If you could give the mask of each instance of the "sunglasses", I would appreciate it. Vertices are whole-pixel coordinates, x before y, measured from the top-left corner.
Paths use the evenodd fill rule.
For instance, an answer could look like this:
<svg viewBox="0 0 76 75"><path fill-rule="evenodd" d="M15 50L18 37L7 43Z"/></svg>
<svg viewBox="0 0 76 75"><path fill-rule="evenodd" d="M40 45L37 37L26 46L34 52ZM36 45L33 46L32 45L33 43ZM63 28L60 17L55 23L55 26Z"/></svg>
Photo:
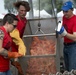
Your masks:
<svg viewBox="0 0 76 75"><path fill-rule="evenodd" d="M12 24L15 29L16 27L18 26L13 24Z"/></svg>
<svg viewBox="0 0 76 75"><path fill-rule="evenodd" d="M71 10L70 9L66 11L63 10L63 13L67 13Z"/></svg>

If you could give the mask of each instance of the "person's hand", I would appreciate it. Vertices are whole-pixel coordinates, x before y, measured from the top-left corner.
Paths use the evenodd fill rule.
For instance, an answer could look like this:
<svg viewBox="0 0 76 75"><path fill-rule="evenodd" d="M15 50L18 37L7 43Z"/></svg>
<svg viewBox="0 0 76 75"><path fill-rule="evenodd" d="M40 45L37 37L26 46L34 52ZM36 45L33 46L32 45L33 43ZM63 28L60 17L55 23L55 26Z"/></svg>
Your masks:
<svg viewBox="0 0 76 75"><path fill-rule="evenodd" d="M18 53L19 52L12 52L8 51L8 58L16 58L24 56L23 55Z"/></svg>
<svg viewBox="0 0 76 75"><path fill-rule="evenodd" d="M63 26L62 26L59 32L58 30L57 33L63 36L66 36L67 32Z"/></svg>
<svg viewBox="0 0 76 75"><path fill-rule="evenodd" d="M59 21L58 24L57 28L55 29L57 33L63 36L64 36L68 33L67 32L63 26L62 25L62 21Z"/></svg>

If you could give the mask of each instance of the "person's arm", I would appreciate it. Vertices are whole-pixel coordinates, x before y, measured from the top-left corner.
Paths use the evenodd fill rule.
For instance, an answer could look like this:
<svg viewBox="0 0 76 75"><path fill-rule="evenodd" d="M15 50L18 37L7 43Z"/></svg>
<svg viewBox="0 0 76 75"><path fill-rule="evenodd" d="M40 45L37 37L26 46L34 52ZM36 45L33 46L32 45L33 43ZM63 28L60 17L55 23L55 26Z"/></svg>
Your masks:
<svg viewBox="0 0 76 75"><path fill-rule="evenodd" d="M2 30L0 30L0 55L2 55L6 57L7 56L8 56L7 50L3 48L2 47L3 42L4 34Z"/></svg>
<svg viewBox="0 0 76 75"><path fill-rule="evenodd" d="M61 35L61 36L65 36L70 39L74 41L76 41L76 32L73 32L73 34L68 33L63 26L62 26L59 32L58 30L57 33Z"/></svg>
<svg viewBox="0 0 76 75"><path fill-rule="evenodd" d="M20 35L18 29L14 29L10 34L11 38L12 36L13 41L17 46L18 44L18 52L23 55L27 54L26 53L26 46L25 46L23 41L20 37Z"/></svg>
<svg viewBox="0 0 76 75"><path fill-rule="evenodd" d="M5 56L3 57L14 58L21 57L22 55L16 52L10 52L10 51L5 49L5 48L2 47L3 44L4 34L2 30L0 30L0 55Z"/></svg>
<svg viewBox="0 0 76 75"><path fill-rule="evenodd" d="M72 32L74 33L72 34L67 33L66 36L68 38L74 41L76 41L76 32Z"/></svg>

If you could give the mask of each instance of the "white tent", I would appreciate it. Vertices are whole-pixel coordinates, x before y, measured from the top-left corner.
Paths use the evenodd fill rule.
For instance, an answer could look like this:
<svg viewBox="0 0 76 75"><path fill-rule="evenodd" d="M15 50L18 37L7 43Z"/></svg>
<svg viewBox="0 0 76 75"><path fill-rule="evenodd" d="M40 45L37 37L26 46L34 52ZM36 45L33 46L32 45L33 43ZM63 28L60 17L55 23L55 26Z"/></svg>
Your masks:
<svg viewBox="0 0 76 75"><path fill-rule="evenodd" d="M61 12L57 13L57 17L62 17L63 15L63 11L59 11Z"/></svg>
<svg viewBox="0 0 76 75"><path fill-rule="evenodd" d="M75 7L73 12L76 16L76 10Z"/></svg>
<svg viewBox="0 0 76 75"><path fill-rule="evenodd" d="M0 19L3 19L4 15L0 13Z"/></svg>
<svg viewBox="0 0 76 75"><path fill-rule="evenodd" d="M49 15L44 9L40 11L40 17L42 18L51 17L50 13ZM34 15L35 17L39 17L39 10L35 10L34 8Z"/></svg>
<svg viewBox="0 0 76 75"><path fill-rule="evenodd" d="M40 16L42 17L46 17L44 18L49 17L53 17L49 14L43 9L44 10L40 11Z"/></svg>
<svg viewBox="0 0 76 75"><path fill-rule="evenodd" d="M34 17L39 17L39 13L40 13L40 18L46 18L53 17L48 13L44 10L44 9L39 12L39 11L40 10L35 10L34 8L33 13L34 11L33 15L34 13ZM26 17L29 18L29 13L28 11Z"/></svg>

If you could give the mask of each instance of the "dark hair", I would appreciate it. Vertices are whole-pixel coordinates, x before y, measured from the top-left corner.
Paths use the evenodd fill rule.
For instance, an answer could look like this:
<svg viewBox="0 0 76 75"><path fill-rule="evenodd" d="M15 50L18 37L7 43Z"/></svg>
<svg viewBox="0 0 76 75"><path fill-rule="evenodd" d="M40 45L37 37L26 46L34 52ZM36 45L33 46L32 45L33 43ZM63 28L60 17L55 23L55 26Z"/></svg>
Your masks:
<svg viewBox="0 0 76 75"><path fill-rule="evenodd" d="M13 14L9 13L5 15L3 19L3 26L7 21L9 24L13 23L14 20L18 21L17 17Z"/></svg>
<svg viewBox="0 0 76 75"><path fill-rule="evenodd" d="M18 1L14 3L14 6L18 9L20 6L21 5L25 7L27 12L30 11L30 7L28 2L26 1Z"/></svg>

